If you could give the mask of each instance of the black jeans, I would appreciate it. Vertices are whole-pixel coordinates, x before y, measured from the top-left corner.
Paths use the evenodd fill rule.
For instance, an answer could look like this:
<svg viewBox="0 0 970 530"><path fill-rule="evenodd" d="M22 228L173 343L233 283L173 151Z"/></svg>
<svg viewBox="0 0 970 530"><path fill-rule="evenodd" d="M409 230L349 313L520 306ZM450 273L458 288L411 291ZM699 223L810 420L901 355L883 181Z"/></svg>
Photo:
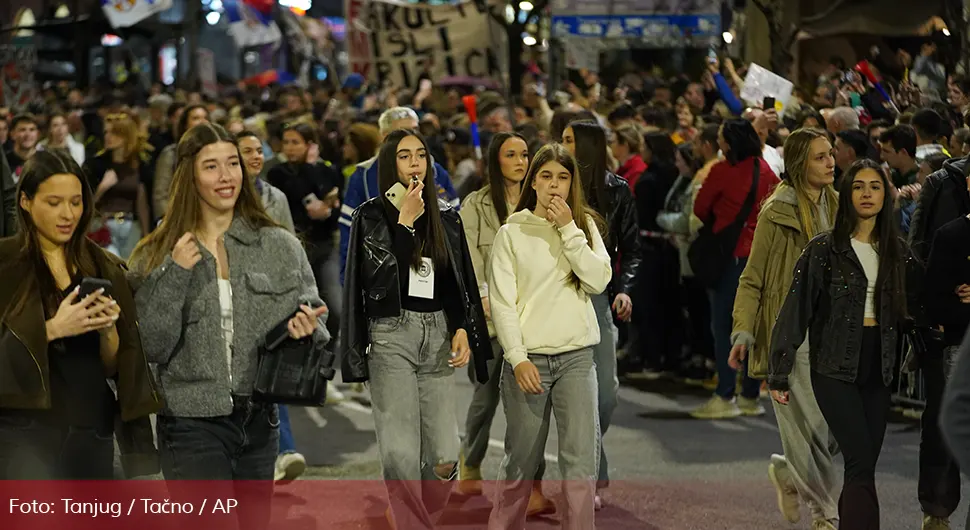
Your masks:
<svg viewBox="0 0 970 530"><path fill-rule="evenodd" d="M833 435L842 451L844 462L844 481L839 503L840 528L856 530L879 530L879 508L875 482L875 470L884 439L891 399L891 391L883 382L881 373L879 328L865 328L861 356L876 356L868 376L853 383L838 380L812 371L812 383L818 405Z"/></svg>
<svg viewBox="0 0 970 530"><path fill-rule="evenodd" d="M48 479L71 480L109 480L113 478L114 443L112 433L99 433L94 428L60 427L43 423L26 415L0 415L0 480L43 480Z"/></svg>
<svg viewBox="0 0 970 530"><path fill-rule="evenodd" d="M932 342L926 356L920 360L920 367L924 385L925 405L921 418L921 435L919 457L918 497L923 512L928 515L947 518L955 511L960 501L961 485L960 471L943 439L939 424L939 419L943 396L952 363L952 356L956 354L956 348L943 348L942 343Z"/></svg>
<svg viewBox="0 0 970 530"><path fill-rule="evenodd" d="M157 430L162 469L165 479L170 481L193 480L219 481L212 483L212 497L239 499L237 514L239 528L254 530L266 529L269 523L275 465L279 441L279 417L276 405L254 404L246 398L236 398L233 412L228 416L205 418L177 417L158 415ZM178 497L178 485L170 486L170 492Z"/></svg>

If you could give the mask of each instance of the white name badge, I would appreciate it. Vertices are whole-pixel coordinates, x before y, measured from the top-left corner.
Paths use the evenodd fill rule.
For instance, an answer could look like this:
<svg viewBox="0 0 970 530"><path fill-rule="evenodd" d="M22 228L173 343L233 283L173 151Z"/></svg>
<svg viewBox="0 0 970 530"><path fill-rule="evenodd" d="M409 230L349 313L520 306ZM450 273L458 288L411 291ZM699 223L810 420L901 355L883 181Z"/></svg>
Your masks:
<svg viewBox="0 0 970 530"><path fill-rule="evenodd" d="M427 257L422 257L420 267L417 271L413 267L409 268L410 275L409 284L409 296L419 298L430 299L434 299L434 267L432 259Z"/></svg>

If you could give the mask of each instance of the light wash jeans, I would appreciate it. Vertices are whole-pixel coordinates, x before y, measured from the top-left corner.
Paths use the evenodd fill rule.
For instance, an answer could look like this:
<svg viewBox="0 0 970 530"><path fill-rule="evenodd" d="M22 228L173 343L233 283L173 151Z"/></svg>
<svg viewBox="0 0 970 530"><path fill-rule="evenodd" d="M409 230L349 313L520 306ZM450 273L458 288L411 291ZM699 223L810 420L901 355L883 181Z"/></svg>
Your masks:
<svg viewBox="0 0 970 530"><path fill-rule="evenodd" d="M500 345L497 339L491 339L493 358L487 362L489 379L485 384L478 383L475 377L473 362L469 366L469 373L475 387L466 417L463 447L466 466L476 468L480 467L487 453L491 425L500 399L500 383L503 367L505 363ZM544 475L546 463L544 457L540 462L535 478L540 481Z"/></svg>
<svg viewBox="0 0 970 530"><path fill-rule="evenodd" d="M839 519L838 503L841 490L840 472L834 466L833 459L840 449L832 436L816 400L811 378L810 356L807 341L797 350L794 364L789 380L791 389L789 403L783 406L772 400L786 461L797 491L808 507L814 520L822 519L831 521Z"/></svg>
<svg viewBox="0 0 970 530"><path fill-rule="evenodd" d="M401 316L372 320L370 324L371 347L367 359L376 432L386 488L397 529L432 529L448 501L452 485L448 481L458 457L459 441L457 423L454 408L454 369L447 364L451 357L451 338L443 312L420 313L403 310ZM446 472L439 470L450 464Z"/></svg>
<svg viewBox="0 0 970 530"><path fill-rule="evenodd" d="M109 217L104 222L110 232L111 238L111 242L106 250L114 254L124 260L127 260L142 236L140 225L137 220L133 220L125 219L119 220Z"/></svg>
<svg viewBox="0 0 970 530"><path fill-rule="evenodd" d="M600 456L598 480L603 487L609 480L609 468L602 440L611 423L611 419L618 402L619 382L617 372L616 348L618 339L618 330L613 322L613 318L609 296L606 292L590 297L597 316L601 336L601 340L599 344L593 347L593 358L596 370L598 403L599 413Z"/></svg>
<svg viewBox="0 0 970 530"><path fill-rule="evenodd" d="M505 440L505 454L499 486L488 526L489 530L519 529L524 528L533 479L544 456L544 449L551 422L551 414L555 414L559 441L559 462L563 483L565 510L562 519L562 528L566 530L590 530L594 528L594 498L600 451L596 380L592 348L552 355L529 354L529 359L537 367L544 392L538 395L525 394L518 386L511 365L504 363L501 384L502 399L508 424Z"/></svg>

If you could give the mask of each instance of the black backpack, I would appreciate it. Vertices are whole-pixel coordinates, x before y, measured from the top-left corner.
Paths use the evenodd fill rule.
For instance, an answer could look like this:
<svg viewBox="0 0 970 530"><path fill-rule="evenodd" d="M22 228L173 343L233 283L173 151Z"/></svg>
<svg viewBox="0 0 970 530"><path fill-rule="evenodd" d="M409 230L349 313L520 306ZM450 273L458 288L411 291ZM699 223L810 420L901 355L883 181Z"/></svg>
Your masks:
<svg viewBox="0 0 970 530"><path fill-rule="evenodd" d="M688 250L688 260L696 279L709 288L716 288L731 260L744 226L749 217L755 201L760 177L760 160L755 158L753 166L753 174L751 187L738 215L733 222L721 231L716 233L712 230L716 220L713 214L705 221L696 238Z"/></svg>

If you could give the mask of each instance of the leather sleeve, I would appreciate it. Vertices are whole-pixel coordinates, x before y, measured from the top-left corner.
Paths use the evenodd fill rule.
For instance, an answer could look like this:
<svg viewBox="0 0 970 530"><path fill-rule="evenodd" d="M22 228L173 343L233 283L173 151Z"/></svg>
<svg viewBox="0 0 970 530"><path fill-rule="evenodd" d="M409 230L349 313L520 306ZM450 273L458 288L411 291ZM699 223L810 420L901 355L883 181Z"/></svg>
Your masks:
<svg viewBox="0 0 970 530"><path fill-rule="evenodd" d="M347 383L364 382L369 378L366 360L366 355L369 342L367 320L364 296L360 275L360 254L363 250L363 234L361 228L362 221L360 211L356 210L353 215L347 243L347 256L343 287L343 307L345 314L341 321L339 348L340 352L342 380Z"/></svg>
<svg viewBox="0 0 970 530"><path fill-rule="evenodd" d="M641 258L639 231L637 216L636 204L628 186L617 187L617 211L613 229L619 249L620 271L620 276L615 284L618 293L633 294Z"/></svg>
<svg viewBox="0 0 970 530"><path fill-rule="evenodd" d="M479 281L476 277L476 272L464 229L459 230L462 274L465 291L463 295L465 299L465 320L464 325L469 341L478 382L484 384L489 380L486 362L493 357L491 345L484 311L478 289Z"/></svg>
<svg viewBox="0 0 970 530"><path fill-rule="evenodd" d="M921 189L916 208L911 218L909 234L909 243L915 254L919 259L925 262L928 258L933 234L928 233L931 228L930 221L927 217L932 211L942 184L942 178L945 178L945 169L928 177Z"/></svg>

